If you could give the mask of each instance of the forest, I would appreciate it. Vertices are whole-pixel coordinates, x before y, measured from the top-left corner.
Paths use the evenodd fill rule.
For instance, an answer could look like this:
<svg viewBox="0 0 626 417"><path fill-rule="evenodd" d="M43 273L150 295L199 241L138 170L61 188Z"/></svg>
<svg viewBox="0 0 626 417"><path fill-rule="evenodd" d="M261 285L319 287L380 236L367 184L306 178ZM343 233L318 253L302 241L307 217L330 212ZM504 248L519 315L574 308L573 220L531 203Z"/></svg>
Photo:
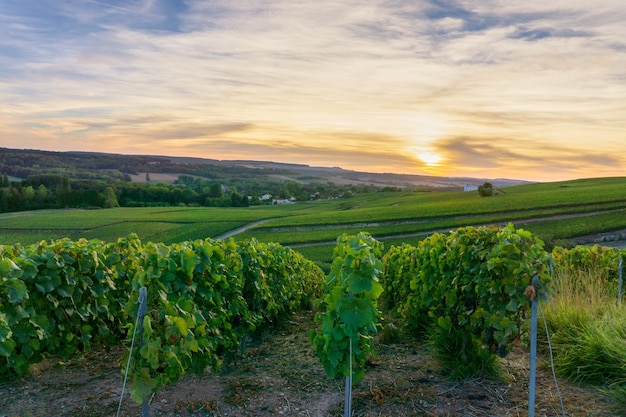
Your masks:
<svg viewBox="0 0 626 417"><path fill-rule="evenodd" d="M381 188L373 185L338 184L321 177L305 176L298 172L279 168L250 168L240 165L232 165L212 160L177 162L165 157L137 156L76 152L54 152L0 148L0 212L64 208L156 207L161 206L218 207L239 207L351 196L357 193L368 192ZM168 182L153 180L150 175L158 173L174 174L178 179ZM140 174L143 181L132 180ZM385 187L389 190L395 187Z"/></svg>

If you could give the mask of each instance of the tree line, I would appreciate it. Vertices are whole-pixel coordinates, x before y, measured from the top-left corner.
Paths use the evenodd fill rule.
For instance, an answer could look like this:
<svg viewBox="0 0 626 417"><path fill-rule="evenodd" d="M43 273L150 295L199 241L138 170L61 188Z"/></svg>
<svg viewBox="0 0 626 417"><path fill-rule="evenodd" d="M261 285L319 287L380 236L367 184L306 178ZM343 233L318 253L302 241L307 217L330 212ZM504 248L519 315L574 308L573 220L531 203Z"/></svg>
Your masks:
<svg viewBox="0 0 626 417"><path fill-rule="evenodd" d="M25 180L11 181L5 172L0 177L0 212L8 212L43 209L76 208L148 207L161 206L245 207L253 205L276 204L287 200L294 201L348 197L356 193L369 192L377 189L373 186L357 186L336 184L331 182L304 183L274 179L263 177L255 178L215 180L180 174L179 179L170 184L151 182L147 173L145 183L115 180L72 179L65 175L55 174L41 174L29 175Z"/></svg>

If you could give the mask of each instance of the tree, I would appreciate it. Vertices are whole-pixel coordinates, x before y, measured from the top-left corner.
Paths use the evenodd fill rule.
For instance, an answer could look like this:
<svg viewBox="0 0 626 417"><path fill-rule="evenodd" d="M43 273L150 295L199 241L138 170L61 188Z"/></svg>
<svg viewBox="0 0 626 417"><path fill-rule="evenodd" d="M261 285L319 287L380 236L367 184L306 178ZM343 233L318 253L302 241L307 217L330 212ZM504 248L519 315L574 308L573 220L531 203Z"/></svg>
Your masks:
<svg viewBox="0 0 626 417"><path fill-rule="evenodd" d="M222 198L223 196L223 192L221 184L218 182L213 182L210 187L209 196L209 197L216 198Z"/></svg>
<svg viewBox="0 0 626 417"><path fill-rule="evenodd" d="M478 188L478 192L481 197L492 196L493 196L494 190L493 185L489 182L485 182L484 184L479 186Z"/></svg>
<svg viewBox="0 0 626 417"><path fill-rule="evenodd" d="M57 177L57 181L56 192L60 195L71 192L71 184L69 178L66 176L60 176L62 177Z"/></svg>
<svg viewBox="0 0 626 417"><path fill-rule="evenodd" d="M29 185L30 186L22 187L21 192L23 204L23 208L30 209L35 199L35 195L36 195L35 191L33 187Z"/></svg>
<svg viewBox="0 0 626 417"><path fill-rule="evenodd" d="M304 189L303 185L300 183L290 181L285 184L285 186L287 193L286 198L294 197L298 200L303 201L307 200L308 194Z"/></svg>
<svg viewBox="0 0 626 417"><path fill-rule="evenodd" d="M104 204L104 208L108 208L119 207L119 203L115 191L111 186L105 188L103 192Z"/></svg>
<svg viewBox="0 0 626 417"><path fill-rule="evenodd" d="M231 193L231 206L234 207L245 207L249 206L249 202L246 196L243 196L235 192Z"/></svg>
<svg viewBox="0 0 626 417"><path fill-rule="evenodd" d="M77 193L77 199L76 204L86 207L102 207L104 204L103 199L101 193L99 193L97 189L87 189Z"/></svg>
<svg viewBox="0 0 626 417"><path fill-rule="evenodd" d="M49 195L47 188L42 184L41 183L35 192L35 199L38 205L42 208L44 207L46 203L48 198L48 193Z"/></svg>
<svg viewBox="0 0 626 417"><path fill-rule="evenodd" d="M7 187L2 187L4 188L0 188L0 212L5 212L9 211L11 202L12 196L11 190Z"/></svg>
<svg viewBox="0 0 626 417"><path fill-rule="evenodd" d="M197 192L191 189L184 189L182 193L182 202L187 205L196 204L198 200L198 196Z"/></svg>

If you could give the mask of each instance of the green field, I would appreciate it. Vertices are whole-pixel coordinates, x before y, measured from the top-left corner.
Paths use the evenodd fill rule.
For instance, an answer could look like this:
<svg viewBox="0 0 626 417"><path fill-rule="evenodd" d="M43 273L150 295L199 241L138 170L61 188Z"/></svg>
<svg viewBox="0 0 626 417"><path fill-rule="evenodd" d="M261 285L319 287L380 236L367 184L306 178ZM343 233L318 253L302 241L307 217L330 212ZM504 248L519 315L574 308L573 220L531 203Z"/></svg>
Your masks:
<svg viewBox="0 0 626 417"><path fill-rule="evenodd" d="M0 214L0 244L28 244L67 237L74 240L82 238L110 241L136 232L143 241L170 243L209 237L217 238L232 230L259 222L247 230L234 236L236 240L255 238L261 241L274 241L297 249L311 259L324 263L330 260L335 239L341 234L367 231L384 242L386 246L403 242L413 243L429 234L468 225L501 224L512 222L519 227L527 228L546 241L559 240L605 232L626 229L626 177L619 177L532 184L502 188L502 194L492 197L480 197L477 192L377 192L357 195L347 198L283 205L242 208L124 208L93 210L51 210Z"/></svg>

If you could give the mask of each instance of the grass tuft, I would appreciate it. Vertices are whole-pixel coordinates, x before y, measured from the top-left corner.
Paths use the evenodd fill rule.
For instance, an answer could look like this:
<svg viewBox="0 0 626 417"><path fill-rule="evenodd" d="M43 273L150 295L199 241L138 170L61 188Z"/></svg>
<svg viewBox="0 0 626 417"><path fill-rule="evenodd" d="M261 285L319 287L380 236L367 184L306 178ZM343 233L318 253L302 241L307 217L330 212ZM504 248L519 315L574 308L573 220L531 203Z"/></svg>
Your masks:
<svg viewBox="0 0 626 417"><path fill-rule="evenodd" d="M432 347L433 357L441 362L443 371L447 373L452 380L459 380L478 377L499 377L499 371L496 361L496 357L489 351L483 348L480 343L471 333L453 326L449 329L445 329L439 326L435 326L432 331L429 338L431 349Z"/></svg>
<svg viewBox="0 0 626 417"><path fill-rule="evenodd" d="M603 393L614 400L622 409L626 410L626 380L625 382L612 384L607 387L600 390Z"/></svg>
<svg viewBox="0 0 626 417"><path fill-rule="evenodd" d="M622 406L626 407L626 306L618 302L616 284L608 283L603 272L587 271L558 272L553 280L556 291L554 298L547 303L544 309L546 320L551 337L555 360L555 369L558 374L578 383L587 383L606 387L602 391ZM540 344L547 349L546 337L539 332Z"/></svg>

